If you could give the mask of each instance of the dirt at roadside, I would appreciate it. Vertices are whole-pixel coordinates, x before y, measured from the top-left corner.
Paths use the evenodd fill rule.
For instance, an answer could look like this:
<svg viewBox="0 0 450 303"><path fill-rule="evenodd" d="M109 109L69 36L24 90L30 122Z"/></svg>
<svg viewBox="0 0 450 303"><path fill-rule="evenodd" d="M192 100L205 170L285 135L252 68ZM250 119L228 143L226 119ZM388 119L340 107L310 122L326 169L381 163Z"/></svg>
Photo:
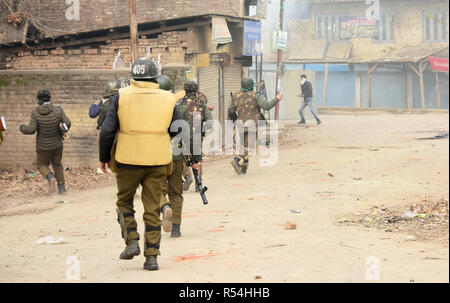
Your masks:
<svg viewBox="0 0 450 303"><path fill-rule="evenodd" d="M0 202L0 210L14 205L14 200L24 198L44 196L48 195L48 185L46 180L36 171L29 171L22 169L0 170ZM96 173L97 169L89 168L66 168L64 173L65 177L67 190L72 191L78 191L106 186L115 184L115 177L111 174L100 174Z"/></svg>
<svg viewBox="0 0 450 303"><path fill-rule="evenodd" d="M442 199L438 201L432 201L428 198L424 198L420 203L416 203L401 207L391 207L380 205L375 205L370 208L363 211L355 212L338 220L339 225L360 225L373 228L382 229L386 232L402 232L408 235L406 239L412 241L419 240L436 240L448 244L449 238L449 203L448 199Z"/></svg>

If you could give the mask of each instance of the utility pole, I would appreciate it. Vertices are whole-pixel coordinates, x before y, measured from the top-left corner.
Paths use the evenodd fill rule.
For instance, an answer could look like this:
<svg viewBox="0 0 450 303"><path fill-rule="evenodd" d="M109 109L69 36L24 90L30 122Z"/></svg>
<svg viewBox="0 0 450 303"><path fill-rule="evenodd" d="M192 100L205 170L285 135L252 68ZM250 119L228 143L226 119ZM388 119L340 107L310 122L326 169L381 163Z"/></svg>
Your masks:
<svg viewBox="0 0 450 303"><path fill-rule="evenodd" d="M136 0L129 0L129 10L130 31L131 53L131 59L134 63L138 56L138 27L136 17Z"/></svg>
<svg viewBox="0 0 450 303"><path fill-rule="evenodd" d="M277 44L278 51L277 49L277 60L276 81L276 94L279 94L281 91L281 71L282 51ZM280 15L278 39L279 39L279 35L283 30L283 22L284 16L285 2L284 0L280 0ZM279 120L279 103L276 104L275 113L275 120ZM278 40L277 43L278 45Z"/></svg>

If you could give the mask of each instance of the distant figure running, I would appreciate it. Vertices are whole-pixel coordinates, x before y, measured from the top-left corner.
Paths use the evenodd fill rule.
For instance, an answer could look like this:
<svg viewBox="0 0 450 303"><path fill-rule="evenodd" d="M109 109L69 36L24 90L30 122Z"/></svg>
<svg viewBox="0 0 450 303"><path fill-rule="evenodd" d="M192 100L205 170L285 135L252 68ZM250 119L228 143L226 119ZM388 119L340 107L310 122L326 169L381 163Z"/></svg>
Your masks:
<svg viewBox="0 0 450 303"><path fill-rule="evenodd" d="M302 92L300 96L304 98L304 101L299 111L299 112L301 119L298 123L299 124L305 124L305 118L303 112L306 107L309 106L311 112L315 118L317 122L317 124L321 124L321 121L318 116L314 109L313 100L313 91L312 86L310 82L306 80L307 76L305 74L301 74L301 88Z"/></svg>

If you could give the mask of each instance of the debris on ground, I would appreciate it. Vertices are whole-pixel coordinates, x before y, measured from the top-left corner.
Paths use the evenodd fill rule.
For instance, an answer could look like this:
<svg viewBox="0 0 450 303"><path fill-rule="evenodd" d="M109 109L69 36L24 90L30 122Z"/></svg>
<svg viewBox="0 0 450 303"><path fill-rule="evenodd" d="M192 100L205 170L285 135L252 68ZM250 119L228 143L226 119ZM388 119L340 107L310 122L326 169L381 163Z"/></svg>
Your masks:
<svg viewBox="0 0 450 303"><path fill-rule="evenodd" d="M433 140L444 139L448 139L449 137L449 133L446 133L438 135L432 137L418 138L415 140Z"/></svg>
<svg viewBox="0 0 450 303"><path fill-rule="evenodd" d="M56 244L67 244L68 242L68 240L62 237L58 238L57 239L51 236L46 236L48 237L42 237L34 243L37 244L45 244L49 245Z"/></svg>
<svg viewBox="0 0 450 303"><path fill-rule="evenodd" d="M400 207L372 206L369 210L355 212L345 217L338 220L338 223L344 225L360 225L382 229L386 232L403 232L411 234L405 239L408 241L414 241L417 239L431 239L444 240L448 242L449 236L449 201L444 199L432 201L428 198L421 200L429 202L422 202Z"/></svg>
<svg viewBox="0 0 450 303"><path fill-rule="evenodd" d="M262 276L258 274L254 274L253 277L255 279L262 279Z"/></svg>
<svg viewBox="0 0 450 303"><path fill-rule="evenodd" d="M414 236L407 236L406 239L408 241L416 241L416 237Z"/></svg>
<svg viewBox="0 0 450 303"><path fill-rule="evenodd" d="M284 224L284 228L287 230L295 230L297 225L295 223L288 221Z"/></svg>
<svg viewBox="0 0 450 303"><path fill-rule="evenodd" d="M301 213L302 211L298 209L291 209L290 211L293 213Z"/></svg>

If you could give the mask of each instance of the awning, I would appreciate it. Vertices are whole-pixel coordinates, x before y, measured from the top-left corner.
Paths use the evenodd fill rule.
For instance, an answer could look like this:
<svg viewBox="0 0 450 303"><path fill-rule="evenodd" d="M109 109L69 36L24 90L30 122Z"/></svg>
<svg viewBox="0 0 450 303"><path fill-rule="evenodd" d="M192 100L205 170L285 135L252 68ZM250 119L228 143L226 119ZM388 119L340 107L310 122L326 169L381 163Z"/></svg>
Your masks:
<svg viewBox="0 0 450 303"><path fill-rule="evenodd" d="M439 47L409 46L405 46L388 52L384 52L370 57L358 58L351 58L351 63L395 63L409 62L416 63L423 59L427 58L435 54L444 52L444 54L446 49L448 55L448 46L444 47Z"/></svg>

